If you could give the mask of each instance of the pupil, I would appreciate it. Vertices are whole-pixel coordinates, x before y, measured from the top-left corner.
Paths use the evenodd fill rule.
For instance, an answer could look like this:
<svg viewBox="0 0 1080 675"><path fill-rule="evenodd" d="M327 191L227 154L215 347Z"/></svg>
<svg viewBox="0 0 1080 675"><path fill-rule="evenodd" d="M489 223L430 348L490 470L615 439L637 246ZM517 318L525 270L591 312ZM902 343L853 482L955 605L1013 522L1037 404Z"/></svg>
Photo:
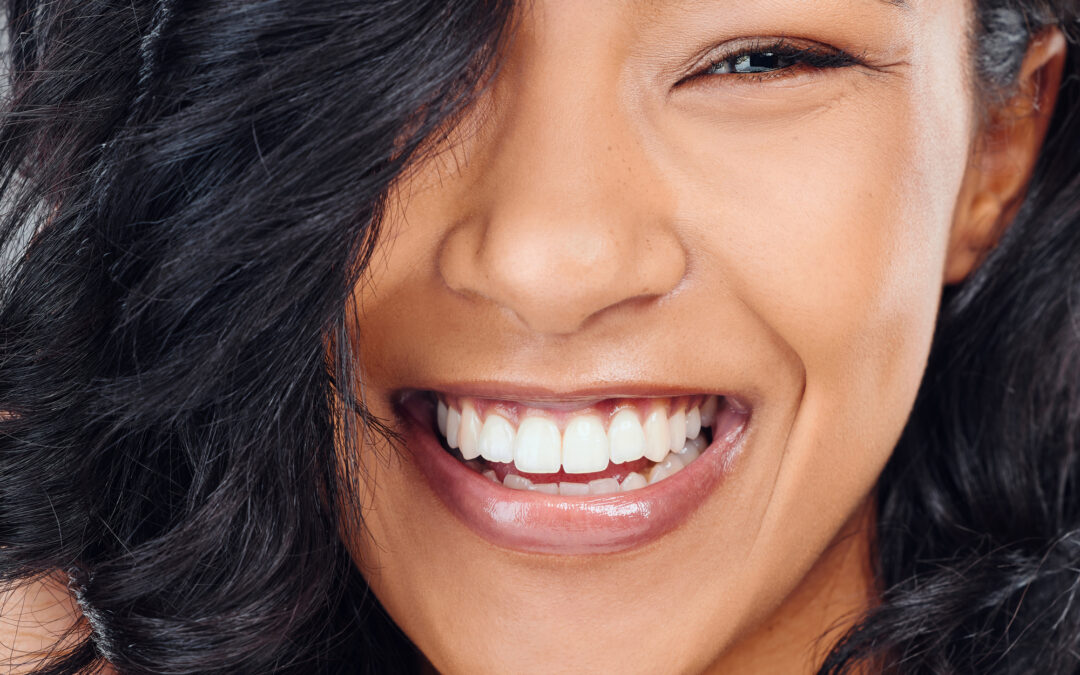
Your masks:
<svg viewBox="0 0 1080 675"><path fill-rule="evenodd" d="M747 54L736 58L734 62L734 72L739 73L756 73L767 72L781 69L791 66L790 60L783 55L771 52L758 52L760 53Z"/></svg>

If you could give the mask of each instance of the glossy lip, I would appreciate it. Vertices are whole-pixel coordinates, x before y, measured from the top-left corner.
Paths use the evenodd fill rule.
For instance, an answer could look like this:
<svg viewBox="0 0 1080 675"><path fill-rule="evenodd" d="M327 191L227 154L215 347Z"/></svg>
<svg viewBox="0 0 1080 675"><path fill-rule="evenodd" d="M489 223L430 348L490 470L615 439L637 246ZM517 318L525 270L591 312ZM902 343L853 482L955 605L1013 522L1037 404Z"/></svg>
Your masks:
<svg viewBox="0 0 1080 675"><path fill-rule="evenodd" d="M443 449L433 428L433 404L428 396L410 395L400 404L405 422L404 441L434 493L469 529L496 546L523 552L568 555L611 553L640 547L668 533L686 521L722 483L745 445L751 412L728 406L714 429L714 440L700 457L675 474L652 485L631 492L591 497L568 497L508 489L471 470Z"/></svg>

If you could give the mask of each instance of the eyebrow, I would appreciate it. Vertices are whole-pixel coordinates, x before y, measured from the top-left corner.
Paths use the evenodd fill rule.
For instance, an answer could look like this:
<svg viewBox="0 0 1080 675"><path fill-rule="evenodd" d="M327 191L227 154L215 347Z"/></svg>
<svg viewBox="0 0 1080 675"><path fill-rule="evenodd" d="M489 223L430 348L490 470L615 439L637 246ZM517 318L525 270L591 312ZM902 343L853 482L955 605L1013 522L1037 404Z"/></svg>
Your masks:
<svg viewBox="0 0 1080 675"><path fill-rule="evenodd" d="M903 9L909 9L910 5L908 4L907 0L879 0L885 4Z"/></svg>

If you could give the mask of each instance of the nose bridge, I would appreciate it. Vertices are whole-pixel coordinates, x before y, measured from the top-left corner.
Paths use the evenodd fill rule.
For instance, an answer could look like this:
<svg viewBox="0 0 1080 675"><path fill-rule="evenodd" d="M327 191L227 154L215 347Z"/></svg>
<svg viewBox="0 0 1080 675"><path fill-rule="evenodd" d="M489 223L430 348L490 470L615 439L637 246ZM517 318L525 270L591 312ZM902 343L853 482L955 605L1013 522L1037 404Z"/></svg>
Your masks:
<svg viewBox="0 0 1080 675"><path fill-rule="evenodd" d="M487 138L490 146L474 156L477 188L483 192L482 207L468 227L455 231L444 246L440 269L450 288L478 295L511 311L533 331L560 334L574 332L590 317L630 299L662 296L676 286L685 272L685 255L664 211L664 198L641 147L639 135L618 91L618 73L603 58L583 58L575 64L572 50L536 50L548 56L525 61L508 72L504 91L496 93L496 128Z"/></svg>
<svg viewBox="0 0 1080 675"><path fill-rule="evenodd" d="M510 129L496 155L489 180L493 180L481 263L497 273L499 282L521 287L512 290L525 294L538 273L549 282L564 278L563 287L572 279L579 295L612 283L635 252L648 209L643 193L633 190L635 162L627 146L632 135L610 103L612 97L595 78L583 78L576 88L563 81L533 88L510 113L507 125ZM502 270L507 250L529 250L528 262L519 259L514 266ZM576 289L566 287L558 294L572 297Z"/></svg>
<svg viewBox="0 0 1080 675"><path fill-rule="evenodd" d="M497 204L506 207L529 208L528 201L543 201L548 212L556 205L566 212L580 212L610 210L613 196L624 197L639 158L634 156L634 132L619 105L617 88L600 66L591 64L571 69L569 64L556 63L545 68L535 65L522 74L525 85L510 102L492 167L497 170L492 177L499 182Z"/></svg>

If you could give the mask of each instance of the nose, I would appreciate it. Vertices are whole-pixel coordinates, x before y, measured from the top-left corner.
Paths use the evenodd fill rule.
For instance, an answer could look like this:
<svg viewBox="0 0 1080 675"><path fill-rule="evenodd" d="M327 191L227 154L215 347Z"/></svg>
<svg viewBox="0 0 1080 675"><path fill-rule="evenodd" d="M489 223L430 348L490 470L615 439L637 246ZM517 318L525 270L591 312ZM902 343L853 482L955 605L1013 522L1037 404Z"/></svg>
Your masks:
<svg viewBox="0 0 1080 675"><path fill-rule="evenodd" d="M666 195L641 143L640 125L621 103L616 78L599 67L586 74L574 64L537 60L514 70L511 84L496 83L494 110L487 123L495 127L480 134L482 146L469 152L473 212L445 236L437 263L445 283L454 291L490 302L510 312L532 332L565 335L580 330L588 320L619 307L640 309L671 292L687 273L686 252L675 232Z"/></svg>

